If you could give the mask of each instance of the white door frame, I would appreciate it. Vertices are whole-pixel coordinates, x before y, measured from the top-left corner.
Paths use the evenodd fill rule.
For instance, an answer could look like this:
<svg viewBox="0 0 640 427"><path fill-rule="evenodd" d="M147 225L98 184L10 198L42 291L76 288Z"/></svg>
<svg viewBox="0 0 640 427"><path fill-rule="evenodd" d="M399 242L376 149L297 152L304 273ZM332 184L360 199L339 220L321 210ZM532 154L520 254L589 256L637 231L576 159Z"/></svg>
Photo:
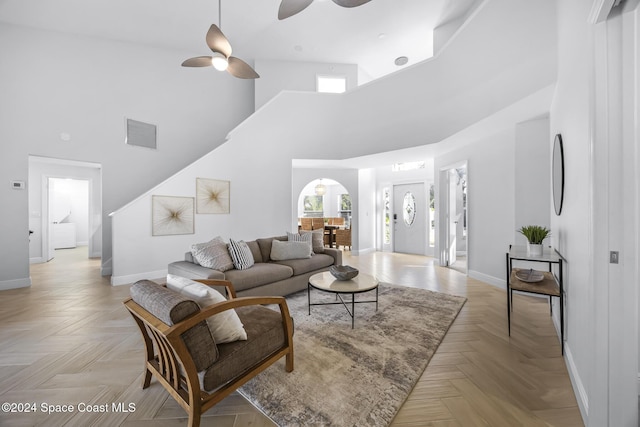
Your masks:
<svg viewBox="0 0 640 427"><path fill-rule="evenodd" d="M438 172L437 181L435 185L436 221L436 256L439 266L449 266L449 193L450 177L449 170L464 167L466 168L467 178L467 239L466 243L467 247L467 271L469 271L470 260L471 256L470 245L470 234L471 227L470 214L470 196L469 161L466 159L441 167Z"/></svg>
<svg viewBox="0 0 640 427"><path fill-rule="evenodd" d="M639 281L638 262L640 239L640 190L638 181L640 172L639 132L635 125L640 119L640 80L639 76L640 44L636 39L640 14L636 0L627 3L621 15L619 10L609 15L613 1L594 0L592 19L593 54L590 79L591 131L591 213L592 247L590 258L592 282L588 286L591 290L589 301L592 308L593 352L592 376L589 380L589 393L586 397L588 426L638 425L638 361L639 350L638 323ZM609 264L610 251L620 251L619 264Z"/></svg>

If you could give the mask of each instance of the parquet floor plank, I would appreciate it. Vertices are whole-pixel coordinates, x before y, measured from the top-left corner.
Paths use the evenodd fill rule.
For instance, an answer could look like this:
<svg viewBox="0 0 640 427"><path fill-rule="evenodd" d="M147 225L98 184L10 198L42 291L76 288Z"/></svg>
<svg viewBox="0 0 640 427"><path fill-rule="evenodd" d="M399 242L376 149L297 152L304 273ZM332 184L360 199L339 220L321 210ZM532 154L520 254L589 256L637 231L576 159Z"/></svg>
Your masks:
<svg viewBox="0 0 640 427"><path fill-rule="evenodd" d="M135 412L90 412L12 414L0 413L0 425L10 427L35 426L163 427L186 426L186 414L160 385L154 382L145 391L141 388L143 368L142 341L133 321L120 302L128 296L129 286L111 287L108 278L99 276L100 261L86 258L86 248L57 251L54 261L31 266L32 287L0 292L0 401L7 402L88 405L135 404ZM515 294L511 338L507 334L506 295L504 291L466 276L457 271L438 267L429 257L387 253L373 253L357 256L345 252L343 261L386 282L465 296L468 300L410 395L392 423L393 427L542 426L583 426L546 299ZM273 423L240 395L235 392L202 417L202 427L274 427Z"/></svg>

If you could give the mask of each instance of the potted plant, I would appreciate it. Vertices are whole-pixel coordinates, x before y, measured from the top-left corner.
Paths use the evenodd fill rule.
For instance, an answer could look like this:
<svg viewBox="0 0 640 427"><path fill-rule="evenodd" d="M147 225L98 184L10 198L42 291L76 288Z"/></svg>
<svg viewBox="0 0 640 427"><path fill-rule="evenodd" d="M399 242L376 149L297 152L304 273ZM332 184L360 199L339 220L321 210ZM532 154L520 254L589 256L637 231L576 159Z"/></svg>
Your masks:
<svg viewBox="0 0 640 427"><path fill-rule="evenodd" d="M528 254L532 256L537 256L542 255L543 246L542 244L543 240L547 238L551 233L551 231L545 227L536 225L529 225L522 227L517 231L526 237L528 241L527 250Z"/></svg>

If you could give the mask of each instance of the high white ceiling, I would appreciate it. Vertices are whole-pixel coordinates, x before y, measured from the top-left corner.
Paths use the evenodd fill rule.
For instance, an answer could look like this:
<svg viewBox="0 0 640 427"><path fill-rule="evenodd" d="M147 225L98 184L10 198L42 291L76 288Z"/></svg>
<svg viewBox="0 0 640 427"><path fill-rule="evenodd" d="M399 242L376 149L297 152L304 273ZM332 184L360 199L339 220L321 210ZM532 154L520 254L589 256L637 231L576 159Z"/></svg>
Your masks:
<svg viewBox="0 0 640 427"><path fill-rule="evenodd" d="M400 56L408 56L410 65L431 57L433 48L433 27L463 15L479 0L373 0L362 6L350 9L338 6L329 0L317 0L304 11L286 20L279 21L276 14L281 0L223 0L221 26L234 50L234 55L250 63L257 58L261 59L358 64L362 73L374 79L398 70L393 61ZM218 0L0 0L0 22L167 48L182 50L189 56L207 55L209 51L203 39L210 25L219 23Z"/></svg>

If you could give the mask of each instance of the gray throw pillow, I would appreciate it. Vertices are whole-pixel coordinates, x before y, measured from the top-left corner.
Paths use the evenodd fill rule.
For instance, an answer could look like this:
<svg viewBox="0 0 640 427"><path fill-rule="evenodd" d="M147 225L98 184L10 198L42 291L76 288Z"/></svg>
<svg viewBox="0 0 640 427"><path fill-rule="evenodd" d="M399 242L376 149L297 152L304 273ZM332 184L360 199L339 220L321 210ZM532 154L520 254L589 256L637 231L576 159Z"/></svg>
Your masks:
<svg viewBox="0 0 640 427"><path fill-rule="evenodd" d="M234 264L231 258L226 244L222 238L219 236L206 243L193 244L191 247L191 252L194 259L202 266L223 272L234 268Z"/></svg>
<svg viewBox="0 0 640 427"><path fill-rule="evenodd" d="M311 235L312 249L314 253L325 253L324 238L324 229L318 229L311 231L301 230L300 235L304 236Z"/></svg>

